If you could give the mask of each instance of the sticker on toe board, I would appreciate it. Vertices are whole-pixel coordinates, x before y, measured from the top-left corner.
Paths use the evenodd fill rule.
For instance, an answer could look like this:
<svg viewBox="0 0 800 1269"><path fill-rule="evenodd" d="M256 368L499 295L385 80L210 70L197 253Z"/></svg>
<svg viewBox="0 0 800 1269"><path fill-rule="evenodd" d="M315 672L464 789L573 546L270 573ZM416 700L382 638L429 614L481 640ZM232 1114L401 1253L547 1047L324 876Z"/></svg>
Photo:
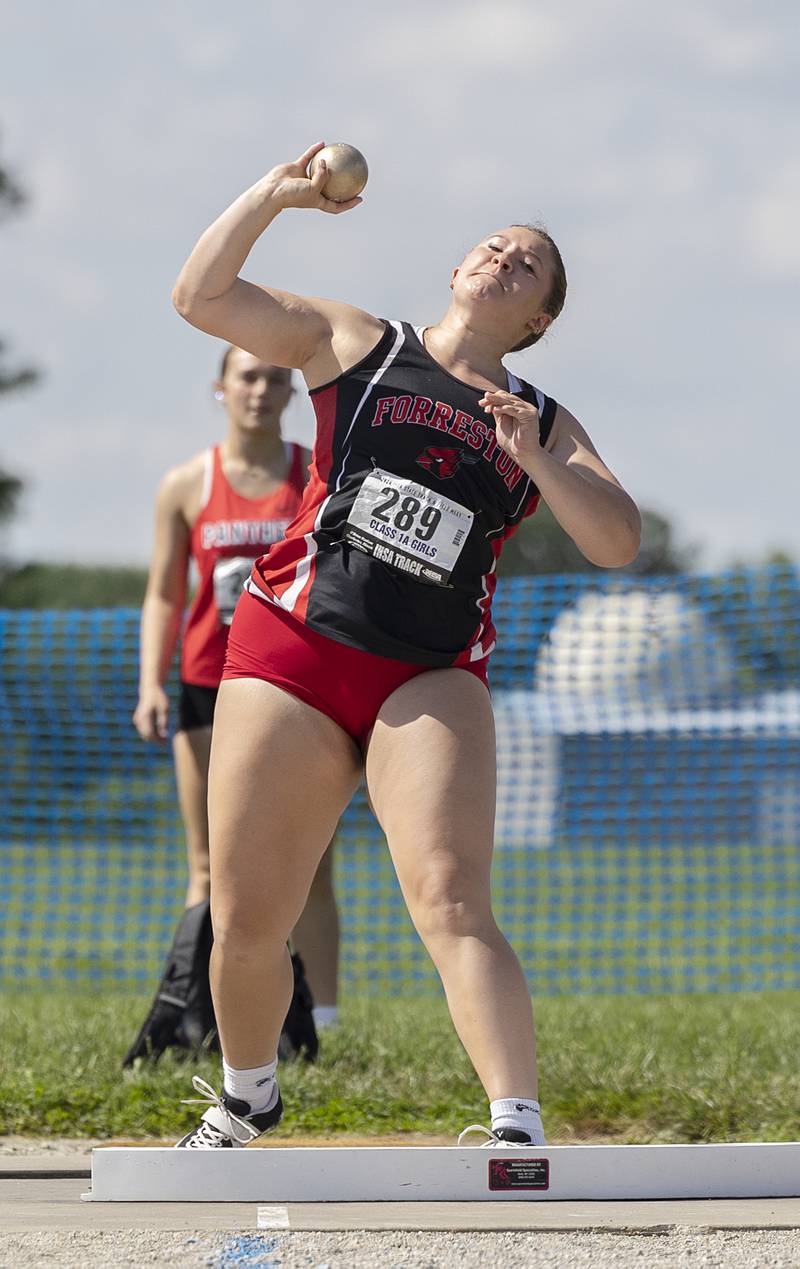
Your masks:
<svg viewBox="0 0 800 1269"><path fill-rule="evenodd" d="M547 1190L549 1186L549 1159L505 1158L489 1159L488 1185L489 1191L534 1190Z"/></svg>

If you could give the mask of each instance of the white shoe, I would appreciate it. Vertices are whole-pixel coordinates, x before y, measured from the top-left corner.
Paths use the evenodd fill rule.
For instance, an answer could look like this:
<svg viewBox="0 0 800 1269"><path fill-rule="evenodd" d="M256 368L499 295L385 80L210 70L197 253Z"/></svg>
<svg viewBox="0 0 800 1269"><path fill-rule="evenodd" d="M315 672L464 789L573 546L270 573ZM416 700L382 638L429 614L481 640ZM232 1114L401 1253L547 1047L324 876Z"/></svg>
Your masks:
<svg viewBox="0 0 800 1269"><path fill-rule="evenodd" d="M495 1130L481 1125L475 1124L467 1127L459 1134L458 1145L463 1145L466 1137L472 1133L479 1133L488 1138L480 1143L481 1148L528 1148L532 1146L543 1146L545 1142L535 1143L526 1132L511 1128L503 1128Z"/></svg>

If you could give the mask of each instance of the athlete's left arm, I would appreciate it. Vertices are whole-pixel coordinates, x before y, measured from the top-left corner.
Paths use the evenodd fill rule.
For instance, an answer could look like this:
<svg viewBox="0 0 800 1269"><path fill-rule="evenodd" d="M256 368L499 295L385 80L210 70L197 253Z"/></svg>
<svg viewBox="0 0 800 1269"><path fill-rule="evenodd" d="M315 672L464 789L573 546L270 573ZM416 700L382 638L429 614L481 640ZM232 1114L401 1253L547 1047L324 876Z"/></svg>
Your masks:
<svg viewBox="0 0 800 1269"><path fill-rule="evenodd" d="M641 518L635 503L600 457L585 430L569 411L559 405L547 448L539 444L539 414L536 407L507 392L486 392L481 404L495 419L498 443L531 477L556 519L589 561L600 567L621 567L632 562L638 553L641 539Z"/></svg>

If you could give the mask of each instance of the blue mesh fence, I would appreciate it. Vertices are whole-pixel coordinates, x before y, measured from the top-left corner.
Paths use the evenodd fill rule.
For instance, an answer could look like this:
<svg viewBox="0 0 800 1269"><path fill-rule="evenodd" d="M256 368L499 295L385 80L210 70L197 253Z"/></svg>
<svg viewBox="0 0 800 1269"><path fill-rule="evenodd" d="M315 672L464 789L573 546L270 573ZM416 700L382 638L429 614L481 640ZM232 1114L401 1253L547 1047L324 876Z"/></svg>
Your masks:
<svg viewBox="0 0 800 1269"><path fill-rule="evenodd" d="M682 992L800 986L800 577L787 566L704 577L644 578L602 575L506 579L498 588L496 611L499 638L491 675L498 736L498 805L494 878L496 911L538 995ZM169 752L140 743L130 721L136 698L138 619L136 611L18 612L0 611L0 715L5 783L0 859L2 866L0 975L6 982L62 984L89 981L148 987L156 980L183 901L186 862ZM337 844L336 882L343 918L342 978L345 989L369 993L438 991L432 969L405 913L383 839L360 791L343 818Z"/></svg>

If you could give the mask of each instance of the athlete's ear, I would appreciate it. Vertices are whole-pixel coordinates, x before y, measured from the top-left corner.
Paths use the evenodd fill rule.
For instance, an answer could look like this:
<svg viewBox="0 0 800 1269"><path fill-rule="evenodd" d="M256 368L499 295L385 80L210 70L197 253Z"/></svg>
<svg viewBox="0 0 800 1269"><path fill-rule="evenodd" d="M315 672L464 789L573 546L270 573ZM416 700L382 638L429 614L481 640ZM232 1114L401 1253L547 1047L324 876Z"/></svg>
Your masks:
<svg viewBox="0 0 800 1269"><path fill-rule="evenodd" d="M529 319L526 325L531 334L543 335L546 330L553 320L551 316L547 314L540 314L530 319Z"/></svg>
<svg viewBox="0 0 800 1269"><path fill-rule="evenodd" d="M451 290L453 289L455 279L459 272L459 268L457 267L453 269L451 276L451 280L449 285Z"/></svg>

